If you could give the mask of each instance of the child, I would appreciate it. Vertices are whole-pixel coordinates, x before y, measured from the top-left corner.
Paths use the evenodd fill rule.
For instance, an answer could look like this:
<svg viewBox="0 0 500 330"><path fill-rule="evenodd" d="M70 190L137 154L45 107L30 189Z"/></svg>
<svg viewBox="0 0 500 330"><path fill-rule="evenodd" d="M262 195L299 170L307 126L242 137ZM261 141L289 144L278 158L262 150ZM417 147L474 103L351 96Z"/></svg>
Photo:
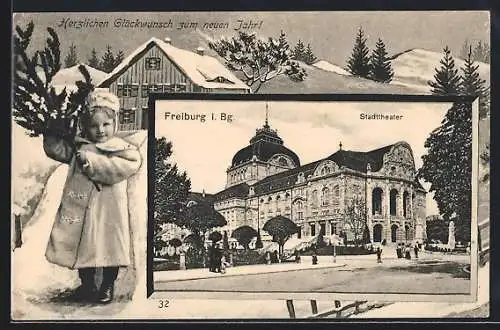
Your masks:
<svg viewBox="0 0 500 330"><path fill-rule="evenodd" d="M139 170L141 163L140 154L136 147L115 136L118 122L117 115L120 107L118 97L106 91L96 91L89 94L84 111L80 119L81 134L70 141L48 130L44 135L44 150L48 157L70 165L61 201L51 233L45 255L49 262L72 269L77 269L82 283L73 293L73 297L79 300L108 303L113 300L114 285L120 265L124 267L130 265L130 239L127 192L127 179ZM98 291L94 281L96 268L103 267L103 280Z"/></svg>

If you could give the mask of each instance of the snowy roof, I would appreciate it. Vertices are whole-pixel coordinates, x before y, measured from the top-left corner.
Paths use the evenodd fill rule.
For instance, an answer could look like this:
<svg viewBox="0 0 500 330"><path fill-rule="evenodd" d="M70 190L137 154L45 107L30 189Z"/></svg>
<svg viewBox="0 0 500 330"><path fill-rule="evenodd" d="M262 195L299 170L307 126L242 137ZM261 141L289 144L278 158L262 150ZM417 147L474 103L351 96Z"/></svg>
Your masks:
<svg viewBox="0 0 500 330"><path fill-rule="evenodd" d="M249 90L250 88L240 80L228 69L215 58L207 55L202 55L189 51L177 48L157 38L153 37L141 45L122 61L101 83L102 86L107 85L115 79L138 59L149 46L154 45L159 47L169 59L173 61L186 76L195 84L204 88L211 89L242 89Z"/></svg>

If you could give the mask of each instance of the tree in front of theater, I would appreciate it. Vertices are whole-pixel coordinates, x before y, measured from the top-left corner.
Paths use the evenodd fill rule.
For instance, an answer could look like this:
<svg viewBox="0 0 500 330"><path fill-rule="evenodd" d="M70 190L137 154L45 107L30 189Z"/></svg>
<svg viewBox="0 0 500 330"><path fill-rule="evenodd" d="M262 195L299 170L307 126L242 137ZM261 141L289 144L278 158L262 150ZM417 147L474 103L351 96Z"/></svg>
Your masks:
<svg viewBox="0 0 500 330"><path fill-rule="evenodd" d="M252 240L253 238L257 236L257 231L253 228L247 225L245 225L235 229L232 234L231 237L237 240L245 249L249 249L249 244Z"/></svg>
<svg viewBox="0 0 500 330"><path fill-rule="evenodd" d="M282 255L285 242L294 234L298 232L299 228L293 221L286 217L279 215L274 217L269 220L264 224L263 229L271 235L273 242L278 243L279 247L279 254Z"/></svg>
<svg viewBox="0 0 500 330"><path fill-rule="evenodd" d="M367 218L366 205L365 200L359 197L354 196L348 203L344 211L344 219L346 227L353 235L355 244L358 245L363 243L363 236L366 230L367 226Z"/></svg>

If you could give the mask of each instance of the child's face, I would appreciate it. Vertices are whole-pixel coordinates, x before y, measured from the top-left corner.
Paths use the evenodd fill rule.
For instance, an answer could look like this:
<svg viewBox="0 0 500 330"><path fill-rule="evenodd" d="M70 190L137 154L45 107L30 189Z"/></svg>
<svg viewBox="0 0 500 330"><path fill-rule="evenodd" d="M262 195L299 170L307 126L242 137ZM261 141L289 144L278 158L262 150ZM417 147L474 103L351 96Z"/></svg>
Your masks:
<svg viewBox="0 0 500 330"><path fill-rule="evenodd" d="M105 112L101 111L96 111L91 117L89 122L89 126L87 129L88 134L88 138L93 142L97 143L101 143L106 141L110 139L114 134L114 119L110 118Z"/></svg>

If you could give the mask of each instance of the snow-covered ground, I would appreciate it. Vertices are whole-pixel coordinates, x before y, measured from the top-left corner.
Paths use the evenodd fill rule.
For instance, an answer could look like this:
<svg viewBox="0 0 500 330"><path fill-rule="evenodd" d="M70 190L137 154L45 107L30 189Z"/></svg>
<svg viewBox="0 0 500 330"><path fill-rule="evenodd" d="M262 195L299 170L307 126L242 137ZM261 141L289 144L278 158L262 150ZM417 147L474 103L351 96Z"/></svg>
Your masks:
<svg viewBox="0 0 500 330"><path fill-rule="evenodd" d="M341 67L337 65L331 63L325 60L321 60L317 62L316 62L312 65L320 69L327 71L332 72L343 75L351 75L348 71Z"/></svg>
<svg viewBox="0 0 500 330"><path fill-rule="evenodd" d="M436 52L422 49L415 48L397 55L392 59L391 64L394 71L394 76L392 84L401 84L414 87L430 93L430 89L427 82L434 80L435 69L440 67L440 62L443 57L443 53ZM490 65L482 62L475 63L479 66L479 73L482 79L486 80L488 85L490 80ZM461 59L454 56L455 66L459 71L460 75L462 72L460 68L464 67L465 62Z"/></svg>
<svg viewBox="0 0 500 330"><path fill-rule="evenodd" d="M434 80L435 68L440 67L440 61L443 57L442 53L416 48L401 53L394 56L391 61L391 65L394 71L394 77L390 85L406 87L412 92L420 94L429 94L431 90L427 82ZM321 60L311 65L324 71L346 76L352 75L346 69L338 65L333 64L326 60ZM482 62L475 62L479 67L479 71L480 77L486 81L488 86L490 81L490 65ZM465 61L459 58L454 57L456 68L462 73L460 68L464 67Z"/></svg>
<svg viewBox="0 0 500 330"><path fill-rule="evenodd" d="M46 156L43 150L43 144L42 137L28 137L26 130L13 122L12 125L12 142L11 165L12 181L11 179L12 213L20 214L23 224L27 221L26 217L30 217L42 192L49 174L54 170L58 163L52 160Z"/></svg>

